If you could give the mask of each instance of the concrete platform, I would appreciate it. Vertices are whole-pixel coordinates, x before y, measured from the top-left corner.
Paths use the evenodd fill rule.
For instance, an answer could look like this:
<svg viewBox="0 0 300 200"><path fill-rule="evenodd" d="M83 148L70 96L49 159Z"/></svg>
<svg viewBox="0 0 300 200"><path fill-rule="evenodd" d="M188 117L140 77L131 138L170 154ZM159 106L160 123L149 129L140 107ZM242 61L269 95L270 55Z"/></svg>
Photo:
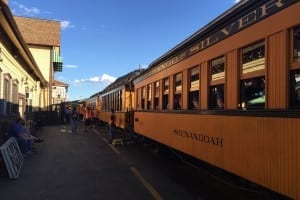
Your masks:
<svg viewBox="0 0 300 200"><path fill-rule="evenodd" d="M55 126L44 127L40 130L40 135L45 141L42 143L35 144L37 152L25 159L20 176L18 180L10 180L7 174L2 172L0 175L0 200L15 200L19 199L38 200L65 200L70 199L75 200L96 199L94 200L105 199L153 199L153 196L149 192L134 175L131 168L116 154L111 150L110 146L91 130L85 133L81 124L77 134L70 133L70 126L63 125Z"/></svg>

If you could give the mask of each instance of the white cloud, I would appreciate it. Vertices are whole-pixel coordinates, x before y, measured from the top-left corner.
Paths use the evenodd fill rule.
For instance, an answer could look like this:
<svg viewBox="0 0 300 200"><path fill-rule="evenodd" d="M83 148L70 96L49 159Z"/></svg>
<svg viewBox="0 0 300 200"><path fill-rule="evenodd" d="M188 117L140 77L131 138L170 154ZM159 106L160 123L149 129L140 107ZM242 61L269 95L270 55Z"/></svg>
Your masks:
<svg viewBox="0 0 300 200"><path fill-rule="evenodd" d="M242 0L235 0L235 3L237 3Z"/></svg>
<svg viewBox="0 0 300 200"><path fill-rule="evenodd" d="M76 85L80 85L84 83L102 83L109 84L115 81L116 79L115 77L105 74L101 75L103 76L96 76L84 79L80 79L74 80L74 84Z"/></svg>
<svg viewBox="0 0 300 200"><path fill-rule="evenodd" d="M14 2L11 3L16 6L13 10L14 14L19 13L23 14L21 15L34 16L40 13L40 10L38 8L34 7L30 7L30 8L26 6L25 5L14 1Z"/></svg>
<svg viewBox="0 0 300 200"><path fill-rule="evenodd" d="M117 79L115 77L105 74L103 74L101 78L101 81L105 81L110 82L110 83L115 81Z"/></svg>
<svg viewBox="0 0 300 200"><path fill-rule="evenodd" d="M68 28L74 28L75 26L70 23L72 22L65 20L60 20L61 24L61 28L64 30Z"/></svg>
<svg viewBox="0 0 300 200"><path fill-rule="evenodd" d="M63 66L66 68L78 68L78 66L77 65L67 64Z"/></svg>

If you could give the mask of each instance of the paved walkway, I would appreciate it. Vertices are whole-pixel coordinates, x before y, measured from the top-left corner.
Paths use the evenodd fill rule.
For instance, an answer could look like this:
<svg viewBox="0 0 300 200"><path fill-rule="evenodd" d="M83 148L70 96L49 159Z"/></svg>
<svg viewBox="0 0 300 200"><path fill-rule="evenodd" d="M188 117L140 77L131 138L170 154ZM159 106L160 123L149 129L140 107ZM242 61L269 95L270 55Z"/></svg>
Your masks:
<svg viewBox="0 0 300 200"><path fill-rule="evenodd" d="M151 195L151 191L140 182L143 180L138 178L139 174L135 172L133 168L129 167L125 161L121 159L103 139L103 138L93 132L92 130L88 133L83 131L82 124L77 134L69 133L70 126L61 125L44 127L40 131L41 136L46 142L35 144L37 152L25 159L20 176L18 180L10 180L6 174L2 173L0 176L0 200L66 200L70 199L74 200L97 199L155 199L155 191Z"/></svg>

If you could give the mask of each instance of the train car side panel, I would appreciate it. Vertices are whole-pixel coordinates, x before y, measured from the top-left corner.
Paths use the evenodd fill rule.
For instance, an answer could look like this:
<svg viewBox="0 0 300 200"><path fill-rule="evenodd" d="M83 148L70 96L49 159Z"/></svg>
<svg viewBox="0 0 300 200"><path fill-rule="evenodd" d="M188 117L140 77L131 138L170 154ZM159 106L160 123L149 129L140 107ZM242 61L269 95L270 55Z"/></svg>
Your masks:
<svg viewBox="0 0 300 200"><path fill-rule="evenodd" d="M268 52L268 61L267 65L268 75L268 81L271 87L267 87L267 90L273 90L271 91L267 91L269 95L267 100L268 104L268 108L273 109L281 109L286 108L287 104L287 95L286 86L281 82L287 82L287 71L286 62L287 58L286 45L287 47L286 40L287 36L286 31L282 31L274 34L268 37L268 48L270 52Z"/></svg>
<svg viewBox="0 0 300 200"><path fill-rule="evenodd" d="M115 112L115 116L116 120L115 122L116 126L123 129L126 128L126 113L124 112ZM102 111L99 113L100 119L100 120L108 124L110 123L110 120L111 112L107 111Z"/></svg>
<svg viewBox="0 0 300 200"><path fill-rule="evenodd" d="M226 91L225 93L229 95L226 95L225 106L228 109L236 109L238 104L238 98L236 90L237 92L238 90L238 72L237 59L237 50L235 50L228 53L227 52L226 77Z"/></svg>
<svg viewBox="0 0 300 200"><path fill-rule="evenodd" d="M300 143L298 134L300 131L300 119L296 118L247 117L235 116L202 115L190 114L181 114L142 112L135 112L135 131L154 140L181 151L233 173L283 194L292 194L291 198L296 198L299 187L299 166L297 166L298 155Z"/></svg>

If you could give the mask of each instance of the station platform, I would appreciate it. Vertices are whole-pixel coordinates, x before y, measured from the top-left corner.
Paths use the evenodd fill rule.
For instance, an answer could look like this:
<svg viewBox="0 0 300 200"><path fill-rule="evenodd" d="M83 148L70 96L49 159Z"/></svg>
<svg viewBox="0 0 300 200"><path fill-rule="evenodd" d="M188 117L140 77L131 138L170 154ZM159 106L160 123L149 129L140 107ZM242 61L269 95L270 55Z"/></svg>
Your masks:
<svg viewBox="0 0 300 200"><path fill-rule="evenodd" d="M0 200L15 200L19 199L38 200L46 199L51 200L70 199L74 200L93 199L153 199L153 196L134 174L132 168L113 151L111 147L106 141L105 137L108 133L100 133L92 129L88 131L84 131L83 123L80 123L76 134L72 133L70 125L47 126L38 130L40 137L44 139L44 142L35 144L37 151L25 159L21 171L19 178L16 180L10 180L7 173L2 171L0 174Z"/></svg>

